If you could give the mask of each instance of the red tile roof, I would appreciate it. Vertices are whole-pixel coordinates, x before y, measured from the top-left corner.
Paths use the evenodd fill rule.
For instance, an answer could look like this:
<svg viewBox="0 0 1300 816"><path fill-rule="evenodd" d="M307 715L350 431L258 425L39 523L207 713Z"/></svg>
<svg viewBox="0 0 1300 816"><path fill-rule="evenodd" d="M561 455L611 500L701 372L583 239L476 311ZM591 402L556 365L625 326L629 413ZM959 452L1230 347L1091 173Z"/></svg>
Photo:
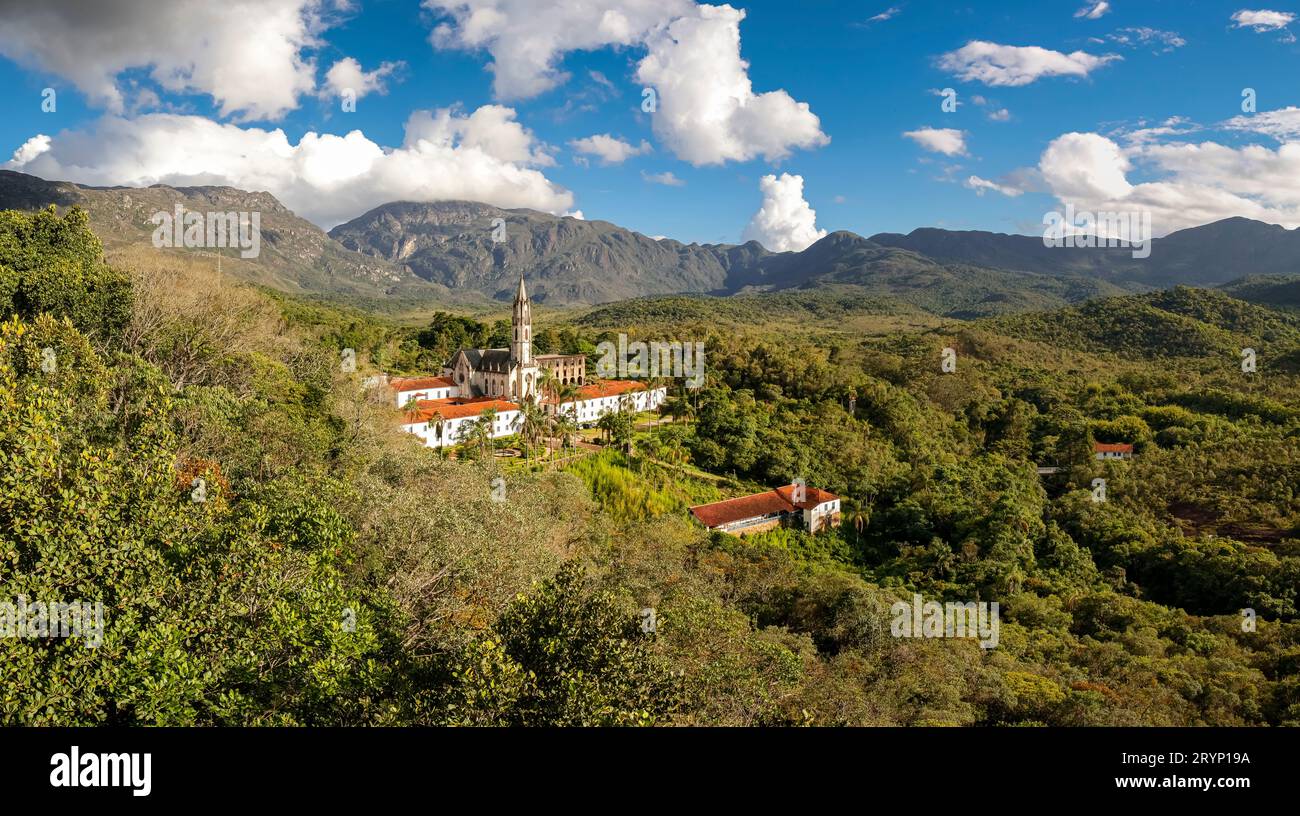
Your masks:
<svg viewBox="0 0 1300 816"><path fill-rule="evenodd" d="M782 512L793 512L797 506L793 503L794 485L788 485L773 490L690 508L690 512L704 525L711 528L754 518L771 515ZM808 509L822 503L839 499L837 495L815 488L805 488L805 500L797 505L799 509Z"/></svg>
<svg viewBox="0 0 1300 816"><path fill-rule="evenodd" d="M1099 443L1094 443L1094 451L1097 453L1133 453L1134 447L1132 444L1118 443Z"/></svg>
<svg viewBox="0 0 1300 816"><path fill-rule="evenodd" d="M805 500L797 505L800 509L810 509L820 504L839 499L838 495L812 487L804 487ZM776 488L776 492L780 493L782 497L793 505L794 484Z"/></svg>
<svg viewBox="0 0 1300 816"><path fill-rule="evenodd" d="M455 387L455 383L450 378L429 376L430 377L412 377L394 378L390 380L389 385L395 391L400 392L431 388L438 388Z"/></svg>
<svg viewBox="0 0 1300 816"><path fill-rule="evenodd" d="M581 386L578 390L577 401L583 401L618 395L634 391L644 390L648 387L642 382L618 380L603 380L592 384ZM546 401L554 404L559 400L552 398Z"/></svg>
<svg viewBox="0 0 1300 816"><path fill-rule="evenodd" d="M418 400L418 410L406 412L404 422L408 424L427 422L437 413L444 420L457 419L480 416L484 410L493 409L499 412L519 410L519 405L492 397L479 397L470 399L456 398L433 400Z"/></svg>

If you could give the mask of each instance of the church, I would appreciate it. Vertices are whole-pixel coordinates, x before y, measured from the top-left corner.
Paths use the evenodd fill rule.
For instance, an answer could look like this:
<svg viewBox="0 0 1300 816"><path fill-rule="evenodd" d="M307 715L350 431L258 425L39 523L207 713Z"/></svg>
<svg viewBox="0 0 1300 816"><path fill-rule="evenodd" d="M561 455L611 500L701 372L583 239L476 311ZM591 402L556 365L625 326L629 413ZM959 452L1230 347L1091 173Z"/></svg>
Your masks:
<svg viewBox="0 0 1300 816"><path fill-rule="evenodd" d="M603 415L624 406L637 411L656 410L666 398L666 387L648 389L643 383L608 379L591 385L586 382L586 356L581 354L532 355L531 304L521 275L512 309L511 346L497 349L459 349L445 365L440 376L402 377L384 381L392 389L397 407L406 411L402 427L431 447L446 447L468 439L470 428L489 409L496 413L491 435L496 438L519 432L522 402L537 402L548 414L567 413L581 426L591 426ZM541 393L541 372L548 369L557 384L577 386L578 397L559 403L558 399Z"/></svg>

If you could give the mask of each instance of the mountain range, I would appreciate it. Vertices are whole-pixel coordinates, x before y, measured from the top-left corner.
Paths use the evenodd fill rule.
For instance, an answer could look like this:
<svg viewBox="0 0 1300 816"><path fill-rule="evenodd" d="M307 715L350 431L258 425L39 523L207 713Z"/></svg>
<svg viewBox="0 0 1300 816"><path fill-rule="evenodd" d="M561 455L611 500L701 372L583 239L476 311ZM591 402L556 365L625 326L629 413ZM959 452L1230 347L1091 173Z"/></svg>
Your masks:
<svg viewBox="0 0 1300 816"><path fill-rule="evenodd" d="M1185 230L1154 240L1149 259L1135 259L1127 248L1048 248L1040 237L924 228L906 234L882 233L866 238L847 231L833 232L800 252L771 253L758 243L701 244L651 238L611 223L463 201L386 203L326 232L294 214L270 194L220 186L92 187L0 170L0 209L85 208L109 256L151 246L152 213L172 212L177 203L191 211L261 211L262 252L256 259L240 260L236 249L221 252L228 272L242 279L285 291L341 298L414 298L447 303L507 301L520 272L526 274L534 299L550 305L599 304L639 297L688 293L728 296L776 291L828 289L895 298L939 315L968 318L1049 308L1109 295L1187 285L1207 287L1229 284L1291 298L1290 278L1300 273L1300 232L1239 217ZM1242 284L1247 279L1268 278L1268 283Z"/></svg>

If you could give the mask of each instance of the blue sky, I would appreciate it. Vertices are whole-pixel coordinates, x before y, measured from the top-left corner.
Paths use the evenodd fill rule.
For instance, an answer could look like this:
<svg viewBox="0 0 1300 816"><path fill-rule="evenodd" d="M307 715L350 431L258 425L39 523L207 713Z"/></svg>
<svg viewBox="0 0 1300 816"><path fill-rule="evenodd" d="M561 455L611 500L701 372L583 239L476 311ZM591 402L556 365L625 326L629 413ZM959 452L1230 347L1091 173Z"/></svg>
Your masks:
<svg viewBox="0 0 1300 816"><path fill-rule="evenodd" d="M14 152L11 169L88 183L223 182L269 190L304 215L327 227L392 198L465 197L605 219L653 236L714 243L757 237L772 248L801 248L827 230L906 231L921 226L1036 233L1044 213L1062 206L1153 210L1157 233L1242 214L1294 227L1300 219L1300 130L1296 7L1182 0L963 3L757 0L736 4L744 19L686 0L412 2L407 0L229 2L215 12L197 0L121 4L117 13L96 18L73 3L28 4L0 9L0 160ZM338 74L341 81L376 83L345 113L328 72L343 59L376 76ZM600 134L620 139L634 155L584 153L574 142ZM410 123L416 111L430 111L420 129L436 147L412 148ZM752 88L738 105L715 99L746 77ZM642 90L657 86L661 107L642 112ZM42 111L42 89L57 91L56 111ZM957 111L942 110L944 88L956 90ZM673 49L681 24L700 37ZM1256 111L1242 111L1245 88L1255 91ZM726 38L738 30L740 66Z"/></svg>

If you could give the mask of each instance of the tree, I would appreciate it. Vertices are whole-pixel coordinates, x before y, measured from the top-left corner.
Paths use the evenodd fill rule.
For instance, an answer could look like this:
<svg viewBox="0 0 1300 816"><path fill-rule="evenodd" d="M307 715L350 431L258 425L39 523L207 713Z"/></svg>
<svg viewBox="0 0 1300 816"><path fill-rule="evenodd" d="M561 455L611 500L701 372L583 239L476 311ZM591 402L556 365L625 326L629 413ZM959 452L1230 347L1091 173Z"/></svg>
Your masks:
<svg viewBox="0 0 1300 816"><path fill-rule="evenodd" d="M587 589L583 569L570 561L552 578L512 604L493 625L493 635L475 643L465 651L454 674L458 685L447 710L453 724L547 726L644 726L658 723L678 708L682 684L652 651L653 636L643 632L639 616L618 604L611 593Z"/></svg>
<svg viewBox="0 0 1300 816"><path fill-rule="evenodd" d="M104 264L102 245L90 229L88 214L76 206L60 218L52 206L39 212L30 214L12 211L0 211L0 317L15 314L30 319L43 312L68 319L93 342L104 343L119 338L130 319L133 302L129 275Z"/></svg>
<svg viewBox="0 0 1300 816"><path fill-rule="evenodd" d="M520 407L520 415L521 421L519 432L525 442L526 453L538 444L545 432L548 423L544 411L536 401L530 399L523 401Z"/></svg>
<svg viewBox="0 0 1300 816"><path fill-rule="evenodd" d="M480 417L471 424L467 441L478 450L480 456L486 457L492 446L492 441L495 435L495 427L497 416L497 409L489 408L480 413Z"/></svg>
<svg viewBox="0 0 1300 816"><path fill-rule="evenodd" d="M577 432L577 425L571 415L565 412L557 412L551 419L552 428L554 432L561 440L561 448L568 448L572 446L572 435Z"/></svg>
<svg viewBox="0 0 1300 816"><path fill-rule="evenodd" d="M558 378L550 367L542 367L538 377L537 385L540 392L547 398L552 399L556 397L560 383Z"/></svg>

